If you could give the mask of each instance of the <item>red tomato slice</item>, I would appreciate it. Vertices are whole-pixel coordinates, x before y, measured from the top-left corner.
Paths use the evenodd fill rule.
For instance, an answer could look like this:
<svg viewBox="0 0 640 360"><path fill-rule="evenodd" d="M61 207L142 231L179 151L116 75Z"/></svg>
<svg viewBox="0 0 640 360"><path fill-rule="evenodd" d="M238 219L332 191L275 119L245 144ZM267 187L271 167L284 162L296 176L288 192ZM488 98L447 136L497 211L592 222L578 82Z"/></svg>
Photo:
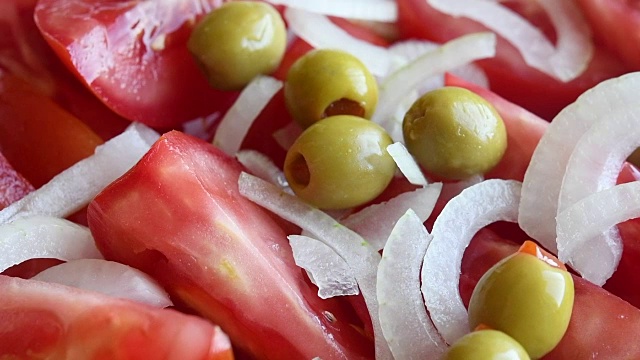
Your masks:
<svg viewBox="0 0 640 360"><path fill-rule="evenodd" d="M295 264L285 234L268 213L239 194L237 183L242 166L210 144L178 132L171 132L164 135L133 169L98 195L88 208L89 225L98 245L105 257L131 265L153 275L181 303L221 325L236 345L259 358L284 359L320 357L324 359L358 359L372 356L372 341L360 333L359 328L350 324L350 315L345 314L337 300L324 301L317 297L317 290L307 284L302 271Z"/></svg>
<svg viewBox="0 0 640 360"><path fill-rule="evenodd" d="M496 57L478 62L489 78L492 90L503 97L533 112L549 121L564 107L575 100L580 94L605 79L620 75L626 70L619 60L603 49L597 48L589 67L579 78L564 84L526 65L518 51L503 39L499 37ZM485 27L473 21L463 18L456 18L442 14L429 6L425 0L397 0L400 18L398 22L402 36L408 38L423 38L438 42L445 42L471 32L488 31ZM514 8L514 10L522 12L522 15L548 33L551 26L543 10L534 2L526 2L524 9Z"/></svg>
<svg viewBox="0 0 640 360"><path fill-rule="evenodd" d="M79 0L41 0L35 8L35 21L47 41L63 61L103 102L117 113L131 120L139 121L156 128L171 128L185 121L208 115L228 107L236 97L238 93L217 91L210 87L185 46L189 34L197 19L207 11L220 5L222 0L193 1L187 2L142 0L126 1L103 0L99 1Z"/></svg>
<svg viewBox="0 0 640 360"><path fill-rule="evenodd" d="M34 189L32 185L10 165L6 158L0 152L0 210L12 203L18 200Z"/></svg>
<svg viewBox="0 0 640 360"><path fill-rule="evenodd" d="M580 6L594 31L596 39L605 45L625 61L628 66L635 70L640 70L640 9L637 2L626 0L577 0L578 5Z"/></svg>
<svg viewBox="0 0 640 360"><path fill-rule="evenodd" d="M95 147L103 142L87 125L65 111L50 99L32 88L22 80L10 74L5 73L0 70L0 150L17 171L21 174L36 188L47 182L55 175L82 159L94 153Z"/></svg>
<svg viewBox="0 0 640 360"><path fill-rule="evenodd" d="M0 307L0 352L4 357L22 359L119 359L233 360L233 356L229 339L219 328L202 319L172 310L154 308L130 301L112 298L99 294L54 284L16 278L0 275L0 291L3 297Z"/></svg>

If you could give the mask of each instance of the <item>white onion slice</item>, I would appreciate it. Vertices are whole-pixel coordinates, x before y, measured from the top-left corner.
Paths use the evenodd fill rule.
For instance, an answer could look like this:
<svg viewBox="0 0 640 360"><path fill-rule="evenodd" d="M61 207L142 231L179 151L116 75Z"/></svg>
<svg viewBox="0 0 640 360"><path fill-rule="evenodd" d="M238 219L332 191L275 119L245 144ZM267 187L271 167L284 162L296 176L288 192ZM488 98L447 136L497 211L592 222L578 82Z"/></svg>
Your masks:
<svg viewBox="0 0 640 360"><path fill-rule="evenodd" d="M92 291L99 292L112 297L127 299L135 301L156 307L163 308L173 305L166 291L153 279L148 275L132 267L116 262L97 259L82 259L71 261L51 267L41 272L31 279L60 284Z"/></svg>
<svg viewBox="0 0 640 360"><path fill-rule="evenodd" d="M401 104L405 95L410 93L421 85L423 81L437 74L441 74L445 72L476 60L495 56L496 38L494 33L483 33L467 35L451 41L443 45L436 50L426 53L407 65L388 76L380 86L379 99L377 107L371 119L385 128L395 141L402 141L401 118L397 119L394 115L399 104Z"/></svg>
<svg viewBox="0 0 640 360"><path fill-rule="evenodd" d="M379 76L386 76L391 66L393 59L391 54L384 48L353 37L338 26L333 24L326 16L288 7L285 11L285 18L289 26L298 36L315 48L327 48L338 49L350 53L359 59L369 70L373 74Z"/></svg>
<svg viewBox="0 0 640 360"><path fill-rule="evenodd" d="M521 186L520 182L512 180L490 179L465 189L460 194L449 201L435 221L432 232L433 239L425 255L422 272L422 289L428 311L434 324L447 343L451 344L469 331L467 311L462 301L459 291L460 268L464 252L477 231L489 224L498 221L517 222Z"/></svg>
<svg viewBox="0 0 640 360"><path fill-rule="evenodd" d="M623 245L617 230L613 236L601 236L616 228L615 224L634 218L640 217L640 182L633 182L616 186L593 194L577 202L558 215L558 235L559 257L561 261L568 263L586 279L598 285L603 285L615 271L622 255Z"/></svg>
<svg viewBox="0 0 640 360"><path fill-rule="evenodd" d="M80 161L54 177L51 181L0 211L0 224L8 222L15 218L36 215L48 215L56 217L66 217L85 206L106 186L121 176L136 164L158 138L160 134L140 123L135 123L130 126L124 132L96 148L94 155Z"/></svg>
<svg viewBox="0 0 640 360"><path fill-rule="evenodd" d="M587 67L593 55L594 47L592 42L590 29L577 6L572 1L540 0L540 4L548 14L556 30L558 39L555 47L542 32L518 14L497 2L473 0L427 0L430 5L439 11L449 15L466 17L476 21L499 34L512 44L520 53L528 65L557 79L566 82L572 80L582 74Z"/></svg>
<svg viewBox="0 0 640 360"><path fill-rule="evenodd" d="M298 0L266 0L273 4L286 6L324 15L334 16L343 18L387 22L395 22L398 17L398 11L396 1L366 0L326 0L320 1Z"/></svg>
<svg viewBox="0 0 640 360"><path fill-rule="evenodd" d="M521 228L530 236L539 242L550 251L557 254L556 235L556 219L560 190L569 159L580 138L596 123L601 120L615 124L615 120L610 117L621 109L627 109L631 113L637 100L637 94L640 90L640 73L631 73L620 77L604 81L584 93L573 103L569 105L558 114L549 125L534 152L524 178L518 222Z"/></svg>
<svg viewBox="0 0 640 360"><path fill-rule="evenodd" d="M187 121L183 123L182 128L183 132L192 136L196 137L205 141L210 141L213 132L212 130L215 123L222 115L221 112L215 112L207 116L201 117Z"/></svg>
<svg viewBox="0 0 640 360"><path fill-rule="evenodd" d="M291 192L288 182L284 174L280 168L274 164L270 158L264 154L254 150L242 150L236 153L236 157L241 164L250 172L254 175L273 184L278 186L286 191Z"/></svg>
<svg viewBox="0 0 640 360"><path fill-rule="evenodd" d="M221 149L229 155L234 155L239 149L245 137L254 121L273 97L283 86L282 82L272 77L266 76L258 76L249 83L243 90L236 101L229 109L221 121L214 136L213 144Z"/></svg>
<svg viewBox="0 0 640 360"><path fill-rule="evenodd" d="M276 131L272 135L277 143L282 149L287 150L290 148L303 131L299 125L293 121Z"/></svg>
<svg viewBox="0 0 640 360"><path fill-rule="evenodd" d="M410 183L414 185L426 186L428 182L419 166L413 157L402 143L397 142L387 146L386 150L393 159L400 170Z"/></svg>
<svg viewBox="0 0 640 360"><path fill-rule="evenodd" d="M96 246L89 229L67 220L54 217L37 215L17 219L9 223L0 225L0 272L30 259L43 258L50 258L62 260L70 260L87 258L98 259L103 258Z"/></svg>
<svg viewBox="0 0 640 360"><path fill-rule="evenodd" d="M437 200L442 190L442 183L433 183L422 188L400 194L385 202L371 205L341 220L342 224L359 234L377 250L382 249L397 220L410 209L414 211L422 222L426 221L431 214L435 206Z"/></svg>
<svg viewBox="0 0 640 360"><path fill-rule="evenodd" d="M239 179L239 189L241 194L247 198L308 231L316 238L329 246L347 262L357 281L370 315L374 331L376 359L392 359L388 345L381 332L379 321L378 306L376 291L376 284L377 268L380 260L380 256L375 249L360 236L342 225L325 213L305 203L297 197L286 193L268 182L246 173L242 173Z"/></svg>
<svg viewBox="0 0 640 360"><path fill-rule="evenodd" d="M357 282L348 264L330 247L318 240L307 236L299 235L288 236L296 264L307 271L311 280L318 288L318 297L325 299L337 296L355 295L359 294L359 290Z"/></svg>
<svg viewBox="0 0 640 360"><path fill-rule="evenodd" d="M431 239L422 221L412 210L408 210L406 214L399 219L390 235L383 253L378 269L377 291L379 304L380 322L382 330L395 359L414 359L439 358L447 347L431 321L424 306L420 285L420 271L423 260Z"/></svg>

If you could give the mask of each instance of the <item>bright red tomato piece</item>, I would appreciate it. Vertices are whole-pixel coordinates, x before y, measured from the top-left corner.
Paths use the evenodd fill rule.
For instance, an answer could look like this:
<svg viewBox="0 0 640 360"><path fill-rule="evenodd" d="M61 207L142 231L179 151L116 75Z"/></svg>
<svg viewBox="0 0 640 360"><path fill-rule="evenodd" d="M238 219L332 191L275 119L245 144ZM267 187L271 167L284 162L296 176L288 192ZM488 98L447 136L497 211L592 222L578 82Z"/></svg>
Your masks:
<svg viewBox="0 0 640 360"><path fill-rule="evenodd" d="M523 107L549 121L564 107L575 100L582 93L603 80L623 74L626 69L618 59L602 48L597 48L589 67L580 77L565 84L526 65L518 51L503 39L499 37L496 57L478 62L489 78L492 90L503 97ZM424 0L397 0L400 18L398 22L402 36L408 38L422 38L438 42L445 42L469 33L488 30L483 26L465 18L456 18L442 14L434 9ZM545 13L537 3L529 1L525 5L513 8L549 35L552 28ZM515 3L521 5L522 1Z"/></svg>
<svg viewBox="0 0 640 360"><path fill-rule="evenodd" d="M80 0L40 0L35 9L35 21L47 41L66 65L109 107L127 119L139 121L156 128L164 129L173 127L185 121L206 115L228 108L238 93L217 91L211 88L189 53L185 45L193 25L205 13L221 4L222 0L190 1L163 1L143 0L125 1L103 0L98 1Z"/></svg>
<svg viewBox="0 0 640 360"><path fill-rule="evenodd" d="M4 156L0 152L0 210L12 203L18 200L34 189L30 183L12 167Z"/></svg>
<svg viewBox="0 0 640 360"><path fill-rule="evenodd" d="M317 297L317 290L308 285L300 268L295 265L285 234L268 213L239 194L237 183L242 168L236 161L210 144L176 131L164 135L133 169L98 195L88 208L89 226L99 247L106 257L138 268L152 275L181 303L219 324L236 345L258 358L267 359L312 358L318 356L324 359L358 359L372 356L372 342L350 323L350 317L335 299L324 301Z"/></svg>
<svg viewBox="0 0 640 360"><path fill-rule="evenodd" d="M183 314L173 310L155 308L130 301L112 298L104 295L59 285L30 280L26 280L0 275L0 291L2 298L0 305L0 351L4 358L29 359L81 359L94 360L105 359L122 360L129 359L232 360L233 356L229 339L217 326L197 317Z"/></svg>

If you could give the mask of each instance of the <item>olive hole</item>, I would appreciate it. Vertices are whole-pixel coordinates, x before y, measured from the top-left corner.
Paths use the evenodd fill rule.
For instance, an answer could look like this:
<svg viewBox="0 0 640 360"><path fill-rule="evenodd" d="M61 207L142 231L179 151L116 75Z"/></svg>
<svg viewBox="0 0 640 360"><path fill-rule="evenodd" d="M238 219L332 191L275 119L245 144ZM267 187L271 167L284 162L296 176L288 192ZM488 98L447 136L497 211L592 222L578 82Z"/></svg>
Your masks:
<svg viewBox="0 0 640 360"><path fill-rule="evenodd" d="M360 117L364 117L365 113L365 109L357 102L349 99L342 98L330 104L325 110L322 116L322 118L339 115L351 115Z"/></svg>
<svg viewBox="0 0 640 360"><path fill-rule="evenodd" d="M302 154L298 153L290 164L289 166L290 172L293 182L300 186L305 187L309 185L310 179L310 171L307 164L306 160Z"/></svg>

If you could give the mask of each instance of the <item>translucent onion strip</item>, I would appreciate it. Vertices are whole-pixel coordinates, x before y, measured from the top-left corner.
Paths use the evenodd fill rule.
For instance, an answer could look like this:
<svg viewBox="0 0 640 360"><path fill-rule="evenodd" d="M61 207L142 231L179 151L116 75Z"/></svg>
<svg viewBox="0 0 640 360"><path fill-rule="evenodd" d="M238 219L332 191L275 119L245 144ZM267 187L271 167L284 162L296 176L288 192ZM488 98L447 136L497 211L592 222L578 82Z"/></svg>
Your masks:
<svg viewBox="0 0 640 360"><path fill-rule="evenodd" d="M318 297L325 299L337 296L354 295L360 294L357 282L353 275L351 270L346 262L330 247L318 240L307 236L299 235L288 235L295 262L300 267L306 270L311 280L318 288Z"/></svg>
<svg viewBox="0 0 640 360"><path fill-rule="evenodd" d="M622 255L623 246L619 234L615 231L616 236L601 236L610 232L619 223L634 218L640 217L640 182L633 182L619 185L593 194L579 201L558 215L558 243L560 260L568 263L586 279L598 285L603 285L606 281L615 271Z"/></svg>
<svg viewBox="0 0 640 360"><path fill-rule="evenodd" d="M271 4L282 5L324 15L333 16L344 18L386 22L395 22L398 17L398 11L396 1L372 0L326 0L320 1L298 0L268 0Z"/></svg>
<svg viewBox="0 0 640 360"><path fill-rule="evenodd" d="M496 221L517 221L521 187L521 182L512 180L490 179L465 189L460 194L449 201L435 221L432 232L433 239L427 250L422 269L422 290L426 305L434 324L447 343L451 344L469 331L467 312L459 292L459 283L461 263L465 250L478 230Z"/></svg>
<svg viewBox="0 0 640 360"><path fill-rule="evenodd" d="M132 267L116 262L97 259L82 259L71 261L51 267L34 276L33 280L45 281L102 293L109 296L131 300L161 308L173 305L166 291L154 280L146 274Z"/></svg>
<svg viewBox="0 0 640 360"><path fill-rule="evenodd" d="M101 260L102 256L96 247L92 236L88 228L76 224L67 220L48 216L32 216L17 219L9 223L0 225L0 272L28 260L38 258L50 258L68 261L69 260L89 258Z"/></svg>
<svg viewBox="0 0 640 360"><path fill-rule="evenodd" d="M431 240L422 220L410 209L398 221L390 235L383 253L378 269L377 291L379 304L380 321L383 332L395 359L414 359L439 358L447 347L431 321L424 306L420 285L420 271L423 259Z"/></svg>
<svg viewBox="0 0 640 360"><path fill-rule="evenodd" d="M293 31L297 35L315 48L327 48L338 49L350 53L362 61L372 74L379 76L386 76L392 64L392 55L384 48L353 37L338 26L333 24L326 16L288 7L285 11L285 18L289 26Z"/></svg>
<svg viewBox="0 0 640 360"><path fill-rule="evenodd" d="M368 309L374 330L376 354L376 359L392 359L388 345L381 332L380 328L376 287L377 268L381 257L376 250L360 236L342 225L325 213L305 203L298 198L284 192L274 185L246 173L242 173L239 179L239 189L241 194L250 200L308 231L316 238L329 246L345 260L353 272Z"/></svg>
<svg viewBox="0 0 640 360"><path fill-rule="evenodd" d="M589 26L586 22L576 4L570 1L540 0L540 4L549 15L558 35L557 46L553 45L540 30L518 14L497 2L472 0L427 0L430 5L439 11L449 15L467 17L480 23L497 33L511 43L520 53L528 65L557 79L566 82L574 79L584 72L592 58L594 49Z"/></svg>
<svg viewBox="0 0 640 360"><path fill-rule="evenodd" d="M402 143L397 142L388 146L386 150L393 159L400 170L410 183L414 185L425 186L429 183L427 180L419 166L413 157Z"/></svg>
<svg viewBox="0 0 640 360"><path fill-rule="evenodd" d="M289 192L291 191L287 180L282 170L276 165L273 162L269 157L264 154L254 150L242 150L236 153L236 157L241 164L250 172L254 175L259 177L264 180L276 185Z"/></svg>
<svg viewBox="0 0 640 360"><path fill-rule="evenodd" d="M359 234L365 239L377 250L382 249L385 245L387 239L397 220L410 209L414 211L422 222L426 221L431 214L439 197L443 187L442 183L433 183L421 188L400 194L385 202L371 205L339 221L345 226Z"/></svg>
<svg viewBox="0 0 640 360"><path fill-rule="evenodd" d="M464 36L446 43L437 49L426 53L410 63L388 76L380 86L378 105L371 119L385 128L395 141L402 141L401 123L394 117L398 104L403 103L403 98L421 85L423 81L435 75L440 74L476 60L492 57L495 55L496 39L495 35L491 33L478 33Z"/></svg>
<svg viewBox="0 0 640 360"><path fill-rule="evenodd" d="M524 178L518 223L526 233L553 253L557 253L556 236L556 219L560 190L569 159L580 138L596 123L601 120L616 124L610 117L621 109L627 109L631 112L640 91L640 73L631 73L620 77L604 81L584 93L573 103L569 105L558 114L549 125L534 152Z"/></svg>
<svg viewBox="0 0 640 360"><path fill-rule="evenodd" d="M0 225L18 217L36 215L48 215L56 217L65 217L70 215L87 205L102 189L122 175L137 163L159 137L158 133L142 124L135 123L130 126L124 132L96 148L94 155L84 159L73 165L56 176L46 184L0 211Z"/></svg>
<svg viewBox="0 0 640 360"><path fill-rule="evenodd" d="M282 82L272 77L266 76L258 76L245 87L235 102L227 112L221 121L214 136L213 144L221 149L230 155L234 155L239 150L242 143L251 126L260 113L273 97L283 86Z"/></svg>

